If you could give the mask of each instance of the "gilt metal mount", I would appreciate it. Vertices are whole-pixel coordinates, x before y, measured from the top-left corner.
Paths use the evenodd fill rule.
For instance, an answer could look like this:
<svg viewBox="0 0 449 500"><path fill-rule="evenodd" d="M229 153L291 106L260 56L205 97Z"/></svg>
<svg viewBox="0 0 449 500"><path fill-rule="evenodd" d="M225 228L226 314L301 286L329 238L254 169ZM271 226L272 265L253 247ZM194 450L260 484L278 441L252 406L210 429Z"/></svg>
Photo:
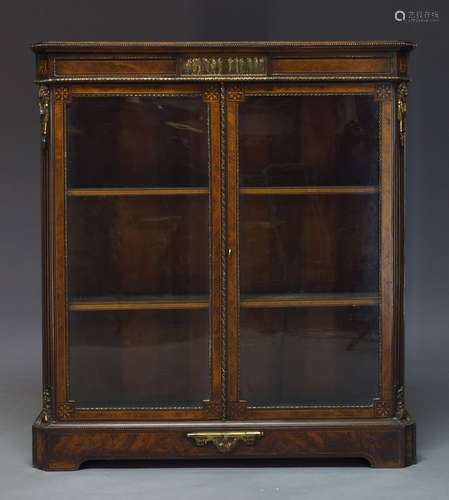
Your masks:
<svg viewBox="0 0 449 500"><path fill-rule="evenodd" d="M47 423L51 420L52 414L52 389L50 386L46 386L43 390L42 397L42 402L43 406L41 414L41 419L43 423Z"/></svg>
<svg viewBox="0 0 449 500"><path fill-rule="evenodd" d="M41 142L43 148L47 145L48 130L49 120L49 113L50 93L49 88L43 85L39 87L38 97L39 101L39 107L41 126Z"/></svg>
<svg viewBox="0 0 449 500"><path fill-rule="evenodd" d="M188 57L182 58L179 62L179 71L181 75L188 76L196 76L205 75L210 76L233 75L267 75L267 59L263 56L230 56L226 57L218 56L207 56L205 57Z"/></svg>
<svg viewBox="0 0 449 500"><path fill-rule="evenodd" d="M187 437L193 440L196 445L202 447L210 443L214 445L220 453L227 453L233 450L239 442L247 446L254 445L257 440L263 436L263 432L259 431L242 431L238 432L206 432L188 433Z"/></svg>
<svg viewBox="0 0 449 500"><path fill-rule="evenodd" d="M398 123L399 127L399 136L401 145L404 147L405 143L406 132L405 117L407 109L406 100L408 94L408 90L406 82L401 82L398 87L397 94L397 104L396 106Z"/></svg>
<svg viewBox="0 0 449 500"><path fill-rule="evenodd" d="M406 422L410 422L411 418L405 406L405 395L404 386L400 385L397 389L396 394L396 411L395 418L401 421Z"/></svg>

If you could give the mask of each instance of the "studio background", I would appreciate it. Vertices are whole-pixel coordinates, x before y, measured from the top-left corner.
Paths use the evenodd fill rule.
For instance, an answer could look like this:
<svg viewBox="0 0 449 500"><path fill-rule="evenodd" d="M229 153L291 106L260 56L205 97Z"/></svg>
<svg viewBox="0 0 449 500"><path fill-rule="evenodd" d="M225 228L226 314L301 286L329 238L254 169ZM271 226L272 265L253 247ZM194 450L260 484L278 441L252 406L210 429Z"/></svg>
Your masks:
<svg viewBox="0 0 449 500"><path fill-rule="evenodd" d="M329 1L302 2L298 0L267 1L167 0L160 2L130 0L70 1L43 0L36 2L18 0L2 6L0 33L2 50L0 162L0 284L0 499L57 498L132 498L156 496L160 499L191 498L278 499L297 498L343 499L361 495L366 498L446 499L449 486L447 467L449 460L449 371L448 367L449 337L447 314L449 303L449 167L448 155L449 79L449 15L446 2L433 0L391 2ZM406 404L417 421L418 465L402 470L376 470L363 467L269 462L264 466L249 463L157 465L147 468L92 468L70 473L46 473L31 468L31 425L41 408L40 155L37 91L33 81L35 72L30 43L43 40L146 40L150 41L231 40L388 40L400 39L419 43L411 55L407 124L406 220L406 280L405 303L406 347ZM438 12L439 22L396 22L393 15L396 10Z"/></svg>

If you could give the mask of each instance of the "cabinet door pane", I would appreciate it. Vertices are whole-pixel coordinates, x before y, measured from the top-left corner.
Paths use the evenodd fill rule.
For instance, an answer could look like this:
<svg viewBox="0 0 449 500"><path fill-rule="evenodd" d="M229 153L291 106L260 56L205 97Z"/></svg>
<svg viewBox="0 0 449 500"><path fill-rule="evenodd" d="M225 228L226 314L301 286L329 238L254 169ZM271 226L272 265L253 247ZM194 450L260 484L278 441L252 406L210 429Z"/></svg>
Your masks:
<svg viewBox="0 0 449 500"><path fill-rule="evenodd" d="M268 309L264 308L242 309L240 316L240 397L255 406L322 405L332 405L347 404L368 405L377 392L378 332L378 307L313 307Z"/></svg>
<svg viewBox="0 0 449 500"><path fill-rule="evenodd" d="M82 99L75 99L68 106L68 117L67 121L68 133L67 141L68 155L68 188L133 187L183 187L200 186L207 187L208 183L207 163L208 159L208 134L207 109L200 98L188 97L157 97L131 96L122 98L112 97L93 97Z"/></svg>
<svg viewBox="0 0 449 500"><path fill-rule="evenodd" d="M68 288L70 298L108 296L122 297L137 295L207 295L209 287L208 244L208 196L121 196L100 197L74 197L69 199L68 210L68 261L69 267Z"/></svg>
<svg viewBox="0 0 449 500"><path fill-rule="evenodd" d="M203 401L211 399L211 377L210 270L211 226L209 178L209 109L198 92L191 95L74 96L66 108L66 192L66 247L69 344L69 396L78 408L145 408L159 410L180 408L201 409Z"/></svg>
<svg viewBox="0 0 449 500"><path fill-rule="evenodd" d="M242 187L261 186L376 185L378 180L378 165L377 104L371 96L314 96L250 97L240 106L239 121L239 161L240 183Z"/></svg>
<svg viewBox="0 0 449 500"><path fill-rule="evenodd" d="M378 293L378 195L340 195L307 195L303 196L269 195L258 196L240 195L240 290L242 294L299 293Z"/></svg>
<svg viewBox="0 0 449 500"><path fill-rule="evenodd" d="M100 405L104 407L116 407L125 406L138 407L153 406L158 407L173 406L174 401L179 406L200 406L209 393L209 366L207 360L209 347L208 334L208 309L199 310L129 311L77 311L70 314L70 347L71 351L70 398L82 406Z"/></svg>
<svg viewBox="0 0 449 500"><path fill-rule="evenodd" d="M252 408L319 406L369 406L378 394L379 324L379 226L378 105L372 95L298 95L247 95L238 107L238 243L239 247L238 274L240 310L238 317L239 361L238 395Z"/></svg>

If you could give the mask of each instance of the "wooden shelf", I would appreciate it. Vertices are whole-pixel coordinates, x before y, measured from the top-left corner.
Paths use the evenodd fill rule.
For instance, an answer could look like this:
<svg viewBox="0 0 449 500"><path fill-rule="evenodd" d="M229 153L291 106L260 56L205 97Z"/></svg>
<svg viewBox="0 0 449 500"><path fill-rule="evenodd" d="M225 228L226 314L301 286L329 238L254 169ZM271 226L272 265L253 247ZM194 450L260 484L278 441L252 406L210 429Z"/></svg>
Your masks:
<svg viewBox="0 0 449 500"><path fill-rule="evenodd" d="M84 188L70 189L67 191L67 195L73 197L111 196L175 196L198 195L207 195L209 192L209 188L195 187L190 188Z"/></svg>
<svg viewBox="0 0 449 500"><path fill-rule="evenodd" d="M302 186L300 187L248 187L240 188L240 194L249 195L324 195L347 194L375 194L379 192L378 186L307 186L309 187Z"/></svg>
<svg viewBox="0 0 449 500"><path fill-rule="evenodd" d="M168 310L191 309L207 309L209 306L208 296L161 296L149 297L132 297L128 299L100 298L84 299L73 300L69 304L69 311L108 311L131 310Z"/></svg>
<svg viewBox="0 0 449 500"><path fill-rule="evenodd" d="M243 295L240 300L240 304L242 308L275 308L298 307L336 307L359 306L371 306L379 304L379 298L377 294L329 294L322 293L318 294L289 294L267 295L263 294L247 295Z"/></svg>
<svg viewBox="0 0 449 500"><path fill-rule="evenodd" d="M243 295L240 300L241 308L274 308L297 307L335 307L368 306L378 305L379 301L378 294L334 294L318 293L316 294L259 294ZM165 310L188 309L207 309L209 305L208 296L157 296L155 297L135 297L127 299L102 298L82 299L73 300L69 304L69 311L103 311L126 310Z"/></svg>

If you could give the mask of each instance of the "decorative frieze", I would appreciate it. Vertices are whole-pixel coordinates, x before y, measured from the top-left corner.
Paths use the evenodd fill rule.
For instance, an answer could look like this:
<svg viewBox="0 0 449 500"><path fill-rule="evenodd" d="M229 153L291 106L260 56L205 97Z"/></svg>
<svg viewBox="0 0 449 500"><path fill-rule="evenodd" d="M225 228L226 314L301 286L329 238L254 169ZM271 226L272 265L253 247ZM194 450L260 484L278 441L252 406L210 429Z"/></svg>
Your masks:
<svg viewBox="0 0 449 500"><path fill-rule="evenodd" d="M244 75L267 75L267 61L265 56L231 56L227 57L217 56L208 56L206 57L186 57L180 60L180 74L186 76L201 76Z"/></svg>

